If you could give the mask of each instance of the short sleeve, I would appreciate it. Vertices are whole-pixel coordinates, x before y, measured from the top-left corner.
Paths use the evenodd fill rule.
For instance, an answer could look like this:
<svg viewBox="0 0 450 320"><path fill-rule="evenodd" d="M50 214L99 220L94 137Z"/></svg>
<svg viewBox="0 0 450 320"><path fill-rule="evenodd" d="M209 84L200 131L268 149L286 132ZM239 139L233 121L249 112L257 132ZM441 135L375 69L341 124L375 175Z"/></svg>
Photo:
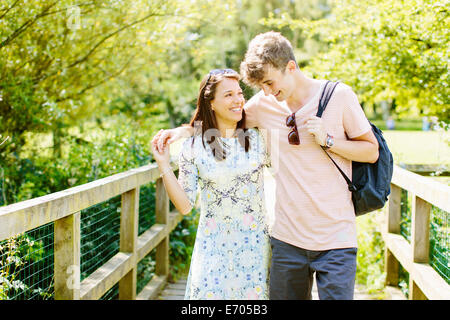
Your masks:
<svg viewBox="0 0 450 320"><path fill-rule="evenodd" d="M269 154L268 151L266 140L267 137L263 136L268 132L264 129L260 130L256 129L249 129L252 130L252 137L255 141L254 146L256 147L258 156L263 166L271 167L271 159Z"/></svg>
<svg viewBox="0 0 450 320"><path fill-rule="evenodd" d="M248 128L254 128L259 127L258 114L257 109L259 98L259 94L255 94L250 100L248 100L244 106L245 114L245 127Z"/></svg>
<svg viewBox="0 0 450 320"><path fill-rule="evenodd" d="M179 170L178 181L180 185L185 192L192 207L195 205L197 195L198 181L199 174L197 165L195 163L194 150L194 146L192 143L194 136L185 140L182 146L179 156L178 162L179 166Z"/></svg>
<svg viewBox="0 0 450 320"><path fill-rule="evenodd" d="M360 136L368 132L371 128L370 124L368 120L365 115L356 95L350 87L348 87L341 91L341 96L343 103L343 123L344 129L347 135L351 139Z"/></svg>
<svg viewBox="0 0 450 320"><path fill-rule="evenodd" d="M271 165L271 159L270 155L268 151L267 136L267 130L264 130L264 132L262 132L258 130L261 142L261 147L264 161L263 162L264 165L268 167L272 166ZM266 136L264 136L264 133L266 133Z"/></svg>

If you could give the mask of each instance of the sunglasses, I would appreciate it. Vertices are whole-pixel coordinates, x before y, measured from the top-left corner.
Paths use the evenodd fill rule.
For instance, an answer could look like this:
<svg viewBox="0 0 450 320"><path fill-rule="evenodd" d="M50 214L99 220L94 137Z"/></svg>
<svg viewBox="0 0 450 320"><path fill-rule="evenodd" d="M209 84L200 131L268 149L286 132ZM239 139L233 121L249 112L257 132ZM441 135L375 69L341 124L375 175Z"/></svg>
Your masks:
<svg viewBox="0 0 450 320"><path fill-rule="evenodd" d="M209 72L208 80L205 82L208 83L212 75L226 74L229 73L236 74L237 72L235 70L231 69L214 69Z"/></svg>
<svg viewBox="0 0 450 320"><path fill-rule="evenodd" d="M287 127L291 128L291 130L288 135L288 138L289 144L294 145L299 145L300 143L300 139L296 124L295 117L295 113L293 113L286 118L286 123Z"/></svg>

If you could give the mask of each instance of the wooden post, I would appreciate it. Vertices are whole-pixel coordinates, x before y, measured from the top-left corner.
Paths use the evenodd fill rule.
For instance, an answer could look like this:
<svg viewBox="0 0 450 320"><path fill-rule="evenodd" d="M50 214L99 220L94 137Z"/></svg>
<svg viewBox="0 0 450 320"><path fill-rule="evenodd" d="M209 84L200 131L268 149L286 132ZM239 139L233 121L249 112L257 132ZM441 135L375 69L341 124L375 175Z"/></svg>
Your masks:
<svg viewBox="0 0 450 320"><path fill-rule="evenodd" d="M430 220L431 204L420 198L414 195L413 200L412 208L411 229L411 242L413 258L414 262L421 263L428 263L429 259L429 236Z"/></svg>
<svg viewBox="0 0 450 320"><path fill-rule="evenodd" d="M401 208L401 188L391 183L391 194L389 195L388 206L386 213L387 214L386 221L386 232L400 234ZM399 278L399 262L387 247L385 250L385 263L386 281L386 285L398 286Z"/></svg>
<svg viewBox="0 0 450 320"><path fill-rule="evenodd" d="M55 221L54 224L54 278L55 300L80 300L80 212L76 213Z"/></svg>
<svg viewBox="0 0 450 320"><path fill-rule="evenodd" d="M120 252L132 253L135 260L136 258L138 230L139 208L139 187L136 188L122 194L121 211L120 236ZM137 261L134 261L134 266L119 282L119 300L132 300L136 299L137 269Z"/></svg>
<svg viewBox="0 0 450 320"><path fill-rule="evenodd" d="M399 282L399 262L391 251L387 248L385 250L385 265L386 279L385 281L386 285L397 286L398 286Z"/></svg>
<svg viewBox="0 0 450 320"><path fill-rule="evenodd" d="M410 275L409 282L409 294L408 299L411 300L428 300L427 298L414 281Z"/></svg>
<svg viewBox="0 0 450 320"><path fill-rule="evenodd" d="M156 223L161 224L168 224L169 218L169 199L166 191L164 185L163 181L160 177L156 182L156 206L155 211L156 219ZM156 261L155 274L162 276L168 276L169 272L169 235L157 245L156 250Z"/></svg>
<svg viewBox="0 0 450 320"><path fill-rule="evenodd" d="M387 232L399 234L400 233L401 211L401 193L402 189L394 184L391 184L391 193L389 196L387 212L387 217L386 221L387 225Z"/></svg>
<svg viewBox="0 0 450 320"><path fill-rule="evenodd" d="M418 263L429 263L429 232L431 204L427 202L419 197L414 195L413 197L411 227L411 243L413 262ZM409 298L413 300L421 300L426 298L411 278L410 283L410 291Z"/></svg>

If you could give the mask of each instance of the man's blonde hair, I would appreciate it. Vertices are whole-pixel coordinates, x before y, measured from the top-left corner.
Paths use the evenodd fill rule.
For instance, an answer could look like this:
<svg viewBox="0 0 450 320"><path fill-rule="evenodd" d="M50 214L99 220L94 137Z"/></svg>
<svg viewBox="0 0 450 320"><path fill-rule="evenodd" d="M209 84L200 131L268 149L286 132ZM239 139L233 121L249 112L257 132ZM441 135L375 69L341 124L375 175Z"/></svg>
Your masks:
<svg viewBox="0 0 450 320"><path fill-rule="evenodd" d="M249 85L255 87L263 80L267 66L270 65L275 68L284 72L287 63L291 60L296 61L294 55L292 46L288 40L278 32L271 31L257 35L254 39L250 41L249 46L244 59L240 66L240 71L244 82Z"/></svg>

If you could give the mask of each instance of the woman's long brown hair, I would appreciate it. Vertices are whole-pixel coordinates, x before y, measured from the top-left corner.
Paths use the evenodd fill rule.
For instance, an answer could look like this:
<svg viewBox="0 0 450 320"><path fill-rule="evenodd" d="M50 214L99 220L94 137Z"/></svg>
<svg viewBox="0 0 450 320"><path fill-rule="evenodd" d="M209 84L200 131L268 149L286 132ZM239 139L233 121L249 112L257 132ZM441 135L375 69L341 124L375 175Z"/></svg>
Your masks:
<svg viewBox="0 0 450 320"><path fill-rule="evenodd" d="M239 81L240 77L238 73L226 72L228 73L212 74L206 75L201 82L197 102L197 107L193 116L190 122L190 126L197 128L196 121L201 122L201 134L203 146L206 148L204 143L205 139L204 134L210 129L216 129L218 133L218 127L216 117L211 107L211 101L214 100L217 85L225 78L230 78ZM226 153L224 147L226 145L219 136L212 135L210 140L206 139L211 148L212 151L215 158L220 161L226 159ZM250 146L248 134L246 134L247 129L245 127L245 112L243 109L242 114L242 119L237 124L236 128L239 142L244 148L247 153Z"/></svg>

